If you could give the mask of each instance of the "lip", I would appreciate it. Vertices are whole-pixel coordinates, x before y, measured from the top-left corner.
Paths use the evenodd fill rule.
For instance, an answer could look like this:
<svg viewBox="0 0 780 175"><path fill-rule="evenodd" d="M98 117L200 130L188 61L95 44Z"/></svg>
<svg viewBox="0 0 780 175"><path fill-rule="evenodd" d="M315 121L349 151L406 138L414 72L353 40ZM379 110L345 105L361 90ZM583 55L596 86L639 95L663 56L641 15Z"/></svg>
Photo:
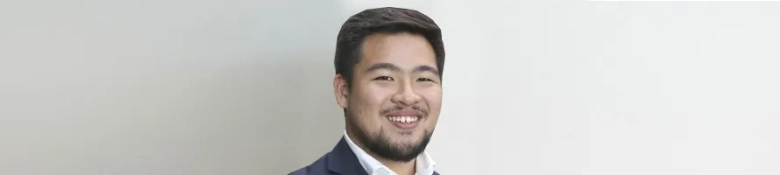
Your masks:
<svg viewBox="0 0 780 175"><path fill-rule="evenodd" d="M402 111L398 111L392 112L387 115L391 116L415 116L422 117L422 113L418 111L410 110L406 110Z"/></svg>
<svg viewBox="0 0 780 175"><path fill-rule="evenodd" d="M396 128L405 131L414 131L423 119L423 113L419 111L415 110L399 110L401 111L396 111L388 113L385 117L388 121L391 124ZM400 116L410 116L417 117L417 120L414 122L407 122L409 123L401 122L397 122L390 120L389 121L389 117L397 117Z"/></svg>
<svg viewBox="0 0 780 175"><path fill-rule="evenodd" d="M392 125L399 129L403 131L411 131L415 129L416 129L420 122L419 120L415 122L406 123L394 122L390 121Z"/></svg>

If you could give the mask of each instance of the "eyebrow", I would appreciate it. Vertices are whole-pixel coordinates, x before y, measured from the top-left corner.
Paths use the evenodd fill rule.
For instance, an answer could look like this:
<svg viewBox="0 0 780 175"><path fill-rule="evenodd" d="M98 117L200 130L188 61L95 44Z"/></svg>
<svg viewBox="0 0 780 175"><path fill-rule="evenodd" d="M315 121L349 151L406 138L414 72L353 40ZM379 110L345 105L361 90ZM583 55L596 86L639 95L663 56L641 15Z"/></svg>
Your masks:
<svg viewBox="0 0 780 175"><path fill-rule="evenodd" d="M371 66L372 67L367 68L365 72L372 72L381 69L388 69L394 71L400 71L400 68L390 63L376 63Z"/></svg>
<svg viewBox="0 0 780 175"><path fill-rule="evenodd" d="M430 66L424 65L420 65L422 66L418 66L412 71L415 72L429 72L434 74L438 76L439 75L439 71L435 68Z"/></svg>
<svg viewBox="0 0 780 175"><path fill-rule="evenodd" d="M394 65L390 63L376 63L371 66L372 67L367 68L365 72L372 72L381 69L387 69L393 71L400 71L401 69L397 66ZM416 67L413 69L413 72L428 72L433 73L437 75L439 75L439 73L437 69L433 67L425 65L421 65Z"/></svg>

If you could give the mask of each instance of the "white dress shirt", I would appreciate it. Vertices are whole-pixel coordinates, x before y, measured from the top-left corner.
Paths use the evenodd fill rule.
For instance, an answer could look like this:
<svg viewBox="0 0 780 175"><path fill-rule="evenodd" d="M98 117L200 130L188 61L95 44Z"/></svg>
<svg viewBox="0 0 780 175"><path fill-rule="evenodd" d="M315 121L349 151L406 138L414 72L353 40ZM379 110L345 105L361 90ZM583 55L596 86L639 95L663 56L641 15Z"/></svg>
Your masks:
<svg viewBox="0 0 780 175"><path fill-rule="evenodd" d="M397 175L397 174L377 160L372 157L363 150L352 141L344 130L344 135L349 146L353 152L356 156L359 162L365 170L369 175ZM427 153L423 151L416 159L416 175L432 175L434 171L435 167L435 163Z"/></svg>

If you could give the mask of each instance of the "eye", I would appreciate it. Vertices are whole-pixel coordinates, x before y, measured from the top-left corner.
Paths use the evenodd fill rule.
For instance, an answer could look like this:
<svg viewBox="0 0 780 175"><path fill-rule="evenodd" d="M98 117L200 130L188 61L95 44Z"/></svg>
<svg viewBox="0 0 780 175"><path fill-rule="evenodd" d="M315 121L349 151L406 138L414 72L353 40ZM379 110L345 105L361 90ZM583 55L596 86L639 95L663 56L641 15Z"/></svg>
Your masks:
<svg viewBox="0 0 780 175"><path fill-rule="evenodd" d="M391 77L387 76L380 76L376 78L373 80L387 81L391 81L395 80Z"/></svg>
<svg viewBox="0 0 780 175"><path fill-rule="evenodd" d="M433 80L432 79L424 78L418 78L417 81L426 81L433 82Z"/></svg>

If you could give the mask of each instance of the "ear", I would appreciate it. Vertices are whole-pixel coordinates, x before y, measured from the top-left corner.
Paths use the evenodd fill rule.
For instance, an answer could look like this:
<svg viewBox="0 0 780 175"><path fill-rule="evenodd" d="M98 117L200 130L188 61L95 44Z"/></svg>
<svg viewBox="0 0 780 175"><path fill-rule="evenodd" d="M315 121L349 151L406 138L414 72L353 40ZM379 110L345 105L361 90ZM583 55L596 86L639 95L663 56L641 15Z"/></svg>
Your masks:
<svg viewBox="0 0 780 175"><path fill-rule="evenodd" d="M346 80L341 74L337 74L334 78L333 83L334 90L336 98L337 103L343 108L347 108L348 106L348 99L349 91Z"/></svg>

